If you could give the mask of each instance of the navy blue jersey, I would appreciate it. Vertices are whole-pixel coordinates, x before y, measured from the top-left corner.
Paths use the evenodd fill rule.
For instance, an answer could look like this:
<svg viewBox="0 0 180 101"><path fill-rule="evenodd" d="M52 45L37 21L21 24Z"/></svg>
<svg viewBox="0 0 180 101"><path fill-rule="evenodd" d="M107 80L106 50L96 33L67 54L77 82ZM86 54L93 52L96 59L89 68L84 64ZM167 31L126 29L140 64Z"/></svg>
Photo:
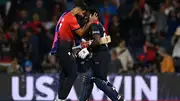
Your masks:
<svg viewBox="0 0 180 101"><path fill-rule="evenodd" d="M97 24L92 24L91 29L91 34L93 35L96 34L101 36L99 37L105 37L106 35L105 29L103 25L100 23L95 23Z"/></svg>
<svg viewBox="0 0 180 101"><path fill-rule="evenodd" d="M100 35L101 38L106 36L106 32L104 26L99 22L95 24L92 24L91 29L90 27L89 33L92 37L92 41L93 39L93 35ZM108 49L108 45L104 45L106 44L98 46L97 46L92 49L95 53L96 51L99 52L97 51L107 50Z"/></svg>
<svg viewBox="0 0 180 101"><path fill-rule="evenodd" d="M99 21L98 23L92 24L90 28L87 32L83 37L85 40L94 40L93 37L93 35L99 35L101 37L105 37L106 36L106 32L104 27L103 26ZM92 52L96 52L104 50L107 50L108 48L108 46L104 44L105 45L102 45L96 46L92 48ZM75 40L75 44L76 46L80 44L81 42L81 38L80 37L76 37Z"/></svg>

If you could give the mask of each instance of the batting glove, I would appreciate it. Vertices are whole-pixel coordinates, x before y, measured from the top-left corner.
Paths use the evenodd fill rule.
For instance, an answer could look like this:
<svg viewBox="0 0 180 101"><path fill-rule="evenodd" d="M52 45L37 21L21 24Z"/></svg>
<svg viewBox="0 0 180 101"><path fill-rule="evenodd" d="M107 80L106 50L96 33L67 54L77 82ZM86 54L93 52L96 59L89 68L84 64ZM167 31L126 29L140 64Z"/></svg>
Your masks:
<svg viewBox="0 0 180 101"><path fill-rule="evenodd" d="M78 57L82 59L84 59L91 53L86 49L88 48L84 48L78 53Z"/></svg>

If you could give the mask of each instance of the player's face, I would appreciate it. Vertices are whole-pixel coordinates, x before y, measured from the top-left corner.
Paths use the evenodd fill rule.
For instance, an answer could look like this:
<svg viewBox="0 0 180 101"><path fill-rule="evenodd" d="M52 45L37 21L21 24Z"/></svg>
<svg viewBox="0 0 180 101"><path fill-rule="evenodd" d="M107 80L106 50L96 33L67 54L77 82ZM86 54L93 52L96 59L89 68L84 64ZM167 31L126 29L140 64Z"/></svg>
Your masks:
<svg viewBox="0 0 180 101"><path fill-rule="evenodd" d="M80 12L78 14L79 16L84 17L84 16L86 12L86 10L80 10Z"/></svg>
<svg viewBox="0 0 180 101"><path fill-rule="evenodd" d="M86 22L86 24L89 20L89 14L90 16L89 12L86 12L84 16L84 22Z"/></svg>

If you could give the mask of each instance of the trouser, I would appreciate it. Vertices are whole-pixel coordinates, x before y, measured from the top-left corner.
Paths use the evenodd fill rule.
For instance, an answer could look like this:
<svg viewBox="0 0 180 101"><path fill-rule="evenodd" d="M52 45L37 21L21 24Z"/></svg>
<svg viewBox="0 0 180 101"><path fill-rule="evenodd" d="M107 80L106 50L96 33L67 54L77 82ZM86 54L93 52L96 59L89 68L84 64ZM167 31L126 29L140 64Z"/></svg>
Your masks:
<svg viewBox="0 0 180 101"><path fill-rule="evenodd" d="M174 59L175 61L175 68L177 73L180 73L180 58L176 58Z"/></svg>
<svg viewBox="0 0 180 101"><path fill-rule="evenodd" d="M99 89L100 89L113 101L119 101L119 100L121 97L115 89L112 84L107 81L107 73L108 65L110 60L110 56L108 52L104 51L106 52L102 52L95 54L94 55L91 61L92 63L92 68L88 68L90 69L87 71L83 77L82 84L81 92L80 95L79 100L81 101L85 101L90 97L93 87L93 83L95 83Z"/></svg>
<svg viewBox="0 0 180 101"><path fill-rule="evenodd" d="M59 83L58 95L59 99L66 99L75 81L77 77L77 68L75 59L70 52L71 51L71 47L68 45L63 43L62 45L61 42L58 48L57 54L56 54L59 59L59 63L61 67L61 69Z"/></svg>
<svg viewBox="0 0 180 101"><path fill-rule="evenodd" d="M107 51L102 51L93 53L93 55L91 61L91 69L92 67L94 77L95 77L99 78L103 80L107 80L108 67L110 62L110 56L109 51L105 50Z"/></svg>

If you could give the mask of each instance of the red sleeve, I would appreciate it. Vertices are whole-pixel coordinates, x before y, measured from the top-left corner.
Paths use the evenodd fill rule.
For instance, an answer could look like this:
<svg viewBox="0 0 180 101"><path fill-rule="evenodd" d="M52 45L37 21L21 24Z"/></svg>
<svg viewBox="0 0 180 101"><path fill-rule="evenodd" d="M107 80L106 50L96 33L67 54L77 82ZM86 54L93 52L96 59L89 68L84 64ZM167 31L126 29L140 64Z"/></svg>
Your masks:
<svg viewBox="0 0 180 101"><path fill-rule="evenodd" d="M70 18L73 19L68 21L70 21L69 25L70 23L71 30L76 30L80 28L80 24L79 26L77 19L74 17Z"/></svg>

